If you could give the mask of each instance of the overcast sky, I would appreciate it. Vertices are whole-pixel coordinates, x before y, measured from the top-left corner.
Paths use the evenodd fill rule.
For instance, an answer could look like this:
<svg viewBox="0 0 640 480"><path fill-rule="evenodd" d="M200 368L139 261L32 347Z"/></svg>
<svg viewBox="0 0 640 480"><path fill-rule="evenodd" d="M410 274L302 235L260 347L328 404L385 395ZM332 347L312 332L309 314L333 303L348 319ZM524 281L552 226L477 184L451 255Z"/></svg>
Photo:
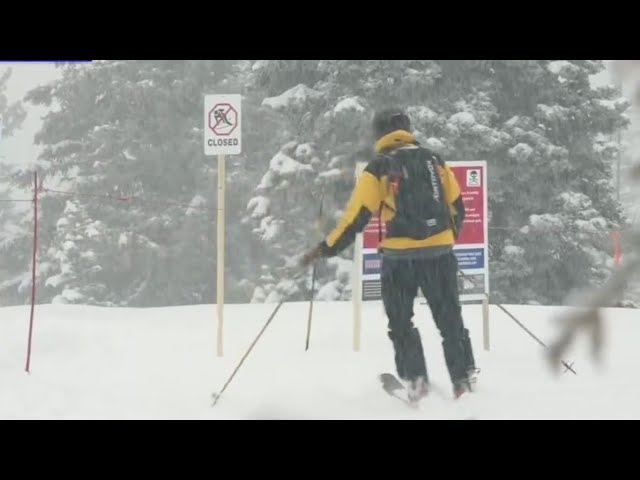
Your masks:
<svg viewBox="0 0 640 480"><path fill-rule="evenodd" d="M0 65L0 76L9 67L12 71L5 93L10 104L17 100L21 100L28 91L40 85L45 84L59 77L60 72L53 64L45 63L9 63ZM27 116L20 130L16 132L14 137L3 139L0 151L8 160L14 163L30 162L37 157L39 150L33 143L33 138L39 129L42 122L41 118L48 110L44 107L37 108L27 104Z"/></svg>

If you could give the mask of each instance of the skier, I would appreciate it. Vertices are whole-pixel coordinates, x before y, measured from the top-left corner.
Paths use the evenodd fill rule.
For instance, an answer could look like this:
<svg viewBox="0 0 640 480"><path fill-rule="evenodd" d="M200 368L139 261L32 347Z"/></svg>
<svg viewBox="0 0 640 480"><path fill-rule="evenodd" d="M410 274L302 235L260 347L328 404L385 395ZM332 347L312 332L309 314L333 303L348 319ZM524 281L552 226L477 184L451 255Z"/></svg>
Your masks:
<svg viewBox="0 0 640 480"><path fill-rule="evenodd" d="M408 116L400 110L390 109L375 113L372 124L375 158L369 162L354 189L344 214L333 231L321 242L302 257L301 266L308 266L323 257L335 256L350 245L367 224L375 211L385 223L387 234L378 247L383 258L381 280L382 298L388 321L388 335L394 348L395 364L398 377L406 382L410 401L415 402L428 393L429 381L420 334L412 321L414 300L420 288L424 294L441 335L444 354L455 398L470 390L476 368L468 330L464 326L459 299L457 276L458 264L452 249L464 218L464 208L459 186L453 173L438 155L421 146L410 132L411 128Z"/></svg>

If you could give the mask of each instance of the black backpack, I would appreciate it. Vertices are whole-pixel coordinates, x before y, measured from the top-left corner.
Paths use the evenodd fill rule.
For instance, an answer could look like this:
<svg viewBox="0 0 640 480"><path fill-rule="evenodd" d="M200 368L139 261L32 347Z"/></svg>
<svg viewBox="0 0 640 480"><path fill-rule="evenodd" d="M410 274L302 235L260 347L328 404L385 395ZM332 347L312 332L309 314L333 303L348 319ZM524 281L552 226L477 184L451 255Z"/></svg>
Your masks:
<svg viewBox="0 0 640 480"><path fill-rule="evenodd" d="M398 237L406 237L417 240L425 239L451 228L451 218L443 184L439 172L444 166L442 161L437 156L427 149L412 145L392 150L383 154L386 158L387 170L389 181L394 191L395 201L395 214L393 219L386 223L386 234L387 238Z"/></svg>

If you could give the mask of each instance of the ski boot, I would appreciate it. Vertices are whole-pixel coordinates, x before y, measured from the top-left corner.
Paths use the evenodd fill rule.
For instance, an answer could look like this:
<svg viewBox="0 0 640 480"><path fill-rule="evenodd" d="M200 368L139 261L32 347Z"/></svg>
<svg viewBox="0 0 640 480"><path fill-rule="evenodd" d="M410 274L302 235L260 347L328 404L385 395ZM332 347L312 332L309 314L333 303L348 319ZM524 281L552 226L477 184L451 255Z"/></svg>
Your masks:
<svg viewBox="0 0 640 480"><path fill-rule="evenodd" d="M415 404L427 395L429 391L429 387L428 382L425 377L421 376L416 379L408 382L407 389L407 397L410 403Z"/></svg>
<svg viewBox="0 0 640 480"><path fill-rule="evenodd" d="M468 378L464 378L464 379L457 381L453 383L453 394L455 399L460 398L463 394L468 393L473 391L472 387L472 383Z"/></svg>
<svg viewBox="0 0 640 480"><path fill-rule="evenodd" d="M467 371L467 375L469 382L473 385L474 385L478 382L477 376L480 372L480 369L475 367L470 367Z"/></svg>

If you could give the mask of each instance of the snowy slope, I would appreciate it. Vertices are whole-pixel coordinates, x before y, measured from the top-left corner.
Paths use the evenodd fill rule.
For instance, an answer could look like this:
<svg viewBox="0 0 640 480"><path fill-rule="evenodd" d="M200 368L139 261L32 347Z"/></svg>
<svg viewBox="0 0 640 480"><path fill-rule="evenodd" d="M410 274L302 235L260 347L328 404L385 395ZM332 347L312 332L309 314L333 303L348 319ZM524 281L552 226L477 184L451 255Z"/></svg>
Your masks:
<svg viewBox="0 0 640 480"><path fill-rule="evenodd" d="M220 389L268 317L275 305L234 305L225 307L225 357L215 355L216 333L215 307L210 305L154 309L114 309L58 305L37 306L31 376L24 373L29 307L0 308L0 418L101 418L224 419L263 418L338 419L361 418L384 419L456 419L472 415L480 419L640 418L640 384L636 379L640 325L635 310L608 310L607 315L607 352L602 369L598 369L587 359L588 349L586 342L579 343L570 357L578 374L551 375L542 359L542 349L508 317L492 306L491 352L482 351L480 308L469 305L463 310L472 335L481 372L478 392L460 405L436 395L425 401L420 411L411 411L381 391L375 378L378 372L392 369L392 352L386 336L385 316L379 303L367 303L363 310L363 350L357 354L351 350L351 303L315 303L310 350L305 353L304 344L308 303L285 303L214 408L210 408L212 392ZM431 377L443 393L450 394L439 339L425 305L416 302L416 321L422 333ZM516 306L508 308L542 339L547 341L554 332L552 319L561 310L553 308Z"/></svg>

